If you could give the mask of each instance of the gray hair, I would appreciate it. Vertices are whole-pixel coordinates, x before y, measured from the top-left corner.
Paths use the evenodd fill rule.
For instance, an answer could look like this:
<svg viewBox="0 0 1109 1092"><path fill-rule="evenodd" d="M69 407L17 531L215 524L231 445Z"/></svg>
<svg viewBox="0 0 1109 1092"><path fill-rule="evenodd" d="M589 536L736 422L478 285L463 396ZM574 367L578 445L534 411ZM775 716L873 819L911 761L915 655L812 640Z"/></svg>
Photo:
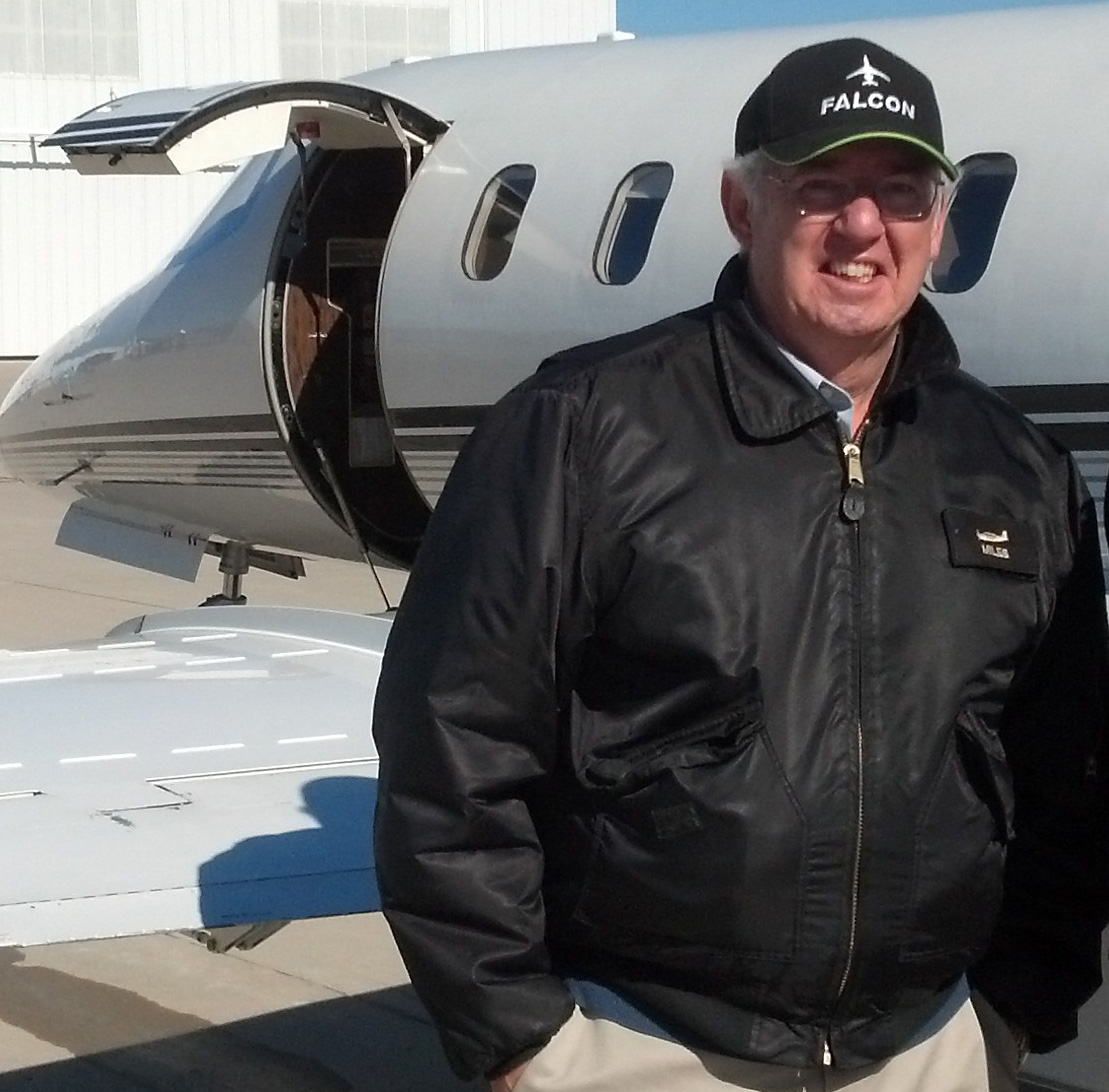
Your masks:
<svg viewBox="0 0 1109 1092"><path fill-rule="evenodd" d="M742 155L731 158L725 164L725 171L750 195L757 187L762 178L769 173L771 161L763 149L759 148Z"/></svg>
<svg viewBox="0 0 1109 1092"><path fill-rule="evenodd" d="M727 160L724 166L724 174L743 192L749 205L755 207L762 201L763 181L770 172L772 162L767 154L760 148Z"/></svg>

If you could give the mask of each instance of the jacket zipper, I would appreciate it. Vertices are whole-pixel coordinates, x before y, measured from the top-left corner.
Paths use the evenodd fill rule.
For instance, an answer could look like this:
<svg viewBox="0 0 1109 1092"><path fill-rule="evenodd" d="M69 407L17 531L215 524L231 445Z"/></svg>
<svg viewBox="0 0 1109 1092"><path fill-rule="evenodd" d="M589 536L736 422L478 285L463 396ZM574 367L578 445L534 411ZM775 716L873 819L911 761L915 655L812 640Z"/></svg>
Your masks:
<svg viewBox="0 0 1109 1092"><path fill-rule="evenodd" d="M841 511L845 519L852 524L854 557L854 603L856 638L856 723L857 805L855 839L850 892L850 920L846 959L835 998L836 1006L844 994L853 965L858 921L862 841L864 814L863 796L862 659L862 605L861 574L862 558L860 522L865 510L865 481L862 464L862 441L868 422L864 421L853 437L842 437L842 452L846 473L846 482L841 501ZM833 1060L829 1029L825 1037L823 1052L823 1065L832 1066Z"/></svg>
<svg viewBox="0 0 1109 1092"><path fill-rule="evenodd" d="M858 521L865 510L864 487L864 478L861 457L861 449L862 433L866 426L864 422L855 438L846 440L843 444L842 449L847 475L846 487L841 500L841 509L845 518L855 525L856 537L858 533Z"/></svg>

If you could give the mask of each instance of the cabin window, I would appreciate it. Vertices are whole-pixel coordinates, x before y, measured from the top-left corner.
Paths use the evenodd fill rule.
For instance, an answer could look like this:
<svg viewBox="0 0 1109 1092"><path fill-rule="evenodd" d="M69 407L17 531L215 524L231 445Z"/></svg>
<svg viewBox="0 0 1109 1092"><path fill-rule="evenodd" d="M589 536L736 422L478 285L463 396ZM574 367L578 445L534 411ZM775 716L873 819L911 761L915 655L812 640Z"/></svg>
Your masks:
<svg viewBox="0 0 1109 1092"><path fill-rule="evenodd" d="M517 164L505 168L496 175L483 190L468 231L463 250L463 268L469 278L476 280L491 280L500 274L506 266L515 242L517 230L536 180L536 171L533 165Z"/></svg>
<svg viewBox="0 0 1109 1092"><path fill-rule="evenodd" d="M616 189L600 231L594 257L594 273L601 283L612 285L625 285L634 280L644 266L663 206L673 181L673 167L667 163L653 162L639 165L625 176Z"/></svg>
<svg viewBox="0 0 1109 1092"><path fill-rule="evenodd" d="M995 243L1003 214L1016 179L1017 167L1015 159L1009 153L980 153L968 157L959 163L960 174L951 203L939 254L930 271L928 286L935 293L954 294L965 292L978 283L987 268Z"/></svg>

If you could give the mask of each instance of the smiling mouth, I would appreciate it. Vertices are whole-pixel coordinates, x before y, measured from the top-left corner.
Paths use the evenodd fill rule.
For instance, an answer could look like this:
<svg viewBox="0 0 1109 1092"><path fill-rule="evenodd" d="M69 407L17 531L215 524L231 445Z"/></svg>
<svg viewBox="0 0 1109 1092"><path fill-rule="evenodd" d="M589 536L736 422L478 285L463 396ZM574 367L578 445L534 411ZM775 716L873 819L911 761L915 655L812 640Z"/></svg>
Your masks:
<svg viewBox="0 0 1109 1092"><path fill-rule="evenodd" d="M828 272L837 277L854 283L863 284L869 283L878 274L878 268L874 263L857 261L849 262L832 262L825 267Z"/></svg>

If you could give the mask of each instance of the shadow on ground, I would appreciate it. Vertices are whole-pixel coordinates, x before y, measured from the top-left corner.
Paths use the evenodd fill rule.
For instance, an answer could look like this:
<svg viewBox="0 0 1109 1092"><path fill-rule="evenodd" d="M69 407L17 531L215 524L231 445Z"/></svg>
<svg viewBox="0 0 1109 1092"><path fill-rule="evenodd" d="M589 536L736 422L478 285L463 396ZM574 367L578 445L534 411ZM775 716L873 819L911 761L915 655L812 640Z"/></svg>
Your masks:
<svg viewBox="0 0 1109 1092"><path fill-rule="evenodd" d="M12 967L5 977L4 1021L75 1055L70 1059L0 1074L0 1092L471 1092L488 1087L482 1083L462 1084L449 1073L427 1019L413 1015L420 1010L410 986L398 987L306 1005L242 1021L218 1025L164 1007L114 986L77 979L46 967Z"/></svg>

